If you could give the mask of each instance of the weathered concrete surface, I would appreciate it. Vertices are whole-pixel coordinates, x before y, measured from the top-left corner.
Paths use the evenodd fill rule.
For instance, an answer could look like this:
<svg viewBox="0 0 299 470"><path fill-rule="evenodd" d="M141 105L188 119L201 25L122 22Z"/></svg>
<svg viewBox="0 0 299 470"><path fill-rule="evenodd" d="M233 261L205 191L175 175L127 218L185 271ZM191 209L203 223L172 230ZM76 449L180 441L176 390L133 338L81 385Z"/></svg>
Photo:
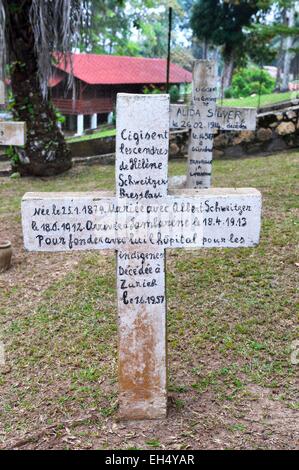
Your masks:
<svg viewBox="0 0 299 470"><path fill-rule="evenodd" d="M230 130L239 131L254 130L256 127L256 117L257 113L255 108L242 108L217 106L215 112L209 108L209 112L211 120L210 123L210 129L212 129L216 132L218 130ZM191 128L195 122L201 121L200 112L192 102L191 105L186 105L174 104L170 106L170 126L173 128Z"/></svg>
<svg viewBox="0 0 299 470"><path fill-rule="evenodd" d="M129 251L127 260L123 251L118 251L117 267L124 274L117 279L118 291L119 339L119 362L120 418L163 418L167 414L166 311L164 260L164 248L147 244L143 247L136 243ZM169 136L169 97L165 95L158 95L153 99L145 95L119 95L117 105L116 170L116 179L117 197L125 198L129 201L152 202L159 203L159 199L167 196L167 183ZM146 262L150 272L141 280L127 273L127 268L131 266L141 270ZM130 278L133 282L126 290L122 289L122 283L130 284ZM135 154L136 147L143 153ZM150 179L144 179L146 174L150 174ZM147 151L153 149L153 156ZM148 259L141 260L148 253ZM134 283L137 279L142 285ZM139 168L139 163L146 167ZM145 281L146 287L142 287Z"/></svg>
<svg viewBox="0 0 299 470"><path fill-rule="evenodd" d="M297 105L291 108L281 109L277 111L260 114L257 118L257 127L256 131L249 131L235 132L227 134L225 140L223 137L224 134L220 132L214 142L214 153L221 150L220 158L225 157L238 158L250 155L268 154L279 151L295 148L299 146L299 106Z"/></svg>
<svg viewBox="0 0 299 470"><path fill-rule="evenodd" d="M213 123L215 120L217 91L216 82L216 64L211 61L195 61L193 69L193 77L192 104L199 114L199 119L192 124L188 156L187 188L209 188L211 184L211 180L213 145Z"/></svg>
<svg viewBox="0 0 299 470"><path fill-rule="evenodd" d="M13 145L17 146L21 146L25 145L26 139L26 122L16 122L0 121L0 145L5 146Z"/></svg>
<svg viewBox="0 0 299 470"><path fill-rule="evenodd" d="M193 78L192 99L190 105L171 105L170 110L170 127L190 129L190 138L188 152L188 161L186 187L191 188L209 188L211 184L212 161L213 157L214 134L219 130L226 130L235 131L237 130L248 131L256 128L256 108L242 108L222 107L216 105L217 94L216 77L216 64L214 61L202 60L194 61L193 70ZM217 140L226 141L225 134L220 134L216 139L216 146Z"/></svg>
<svg viewBox="0 0 299 470"><path fill-rule="evenodd" d="M171 188L175 188L182 189L186 187L187 181L187 176L185 175L177 175L169 178L169 187Z"/></svg>

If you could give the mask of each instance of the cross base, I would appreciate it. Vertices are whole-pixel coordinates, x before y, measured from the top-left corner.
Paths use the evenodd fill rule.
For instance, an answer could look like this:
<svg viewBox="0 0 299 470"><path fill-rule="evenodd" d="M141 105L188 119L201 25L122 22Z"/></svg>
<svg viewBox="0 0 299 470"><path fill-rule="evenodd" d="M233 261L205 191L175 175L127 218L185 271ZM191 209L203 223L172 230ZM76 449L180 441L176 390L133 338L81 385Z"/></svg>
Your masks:
<svg viewBox="0 0 299 470"><path fill-rule="evenodd" d="M119 402L119 408L118 418L122 420L132 420L132 416L136 420L163 419L167 417L167 398L166 389L164 393L159 389L155 390L153 389L150 397L146 395L144 399L136 400L135 394L130 394L128 393L120 395ZM139 396L142 396L144 392L143 390L139 390Z"/></svg>

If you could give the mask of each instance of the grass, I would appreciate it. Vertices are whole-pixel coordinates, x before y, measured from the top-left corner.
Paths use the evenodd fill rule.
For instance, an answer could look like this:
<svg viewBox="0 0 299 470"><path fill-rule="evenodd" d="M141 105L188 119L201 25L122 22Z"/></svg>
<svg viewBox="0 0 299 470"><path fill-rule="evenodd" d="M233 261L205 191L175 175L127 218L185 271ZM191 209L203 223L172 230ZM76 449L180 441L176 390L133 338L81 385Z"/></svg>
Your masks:
<svg viewBox="0 0 299 470"><path fill-rule="evenodd" d="M277 93L273 93L260 96L260 106L259 103L259 99L258 95L235 99L234 98L230 99L223 99L223 106L244 107L261 107L278 103L284 101L292 100L298 98L298 93L289 91L290 92ZM220 104L220 101L217 102Z"/></svg>
<svg viewBox="0 0 299 470"><path fill-rule="evenodd" d="M71 137L67 138L68 143L82 142L85 141L91 140L108 137L114 136L116 135L116 131L117 130L109 128L111 129L102 129L89 135L85 135L78 137Z"/></svg>
<svg viewBox="0 0 299 470"><path fill-rule="evenodd" d="M47 435L28 444L26 448L155 448L170 449L201 448L295 448L298 417L298 367L290 362L292 343L298 336L295 304L297 268L296 251L298 232L298 153L292 152L273 156L236 160L216 160L213 165L213 186L257 187L263 194L263 221L261 243L257 248L236 250L222 249L189 251L169 250L167 258L168 323L170 414L166 422L140 424L138 428L116 424L117 400L117 321L115 295L115 257L113 253L52 254L24 254L20 234L20 199L25 191L45 191L114 189L114 167L110 166L76 168L66 175L48 179L0 179L0 232L14 237L17 250L13 269L0 276L0 339L4 341L8 365L0 369L1 405L0 441L4 446L11 440L65 420L96 413L95 422L88 418L80 425L60 425ZM172 161L169 174L182 174L185 170L185 161Z"/></svg>

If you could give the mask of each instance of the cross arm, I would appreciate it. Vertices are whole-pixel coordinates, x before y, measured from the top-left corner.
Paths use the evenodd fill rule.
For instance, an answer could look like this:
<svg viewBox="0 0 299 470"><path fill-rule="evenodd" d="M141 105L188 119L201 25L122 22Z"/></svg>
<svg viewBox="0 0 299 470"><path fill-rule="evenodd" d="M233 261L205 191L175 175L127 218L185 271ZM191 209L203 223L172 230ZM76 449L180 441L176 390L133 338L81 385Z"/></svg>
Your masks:
<svg viewBox="0 0 299 470"><path fill-rule="evenodd" d="M27 193L22 200L22 218L25 249L32 251L60 251L114 249L128 250L132 248L157 248L246 247L258 245L259 240L261 213L261 195L256 189L235 189L181 190L155 201L129 201L124 198L117 198L106 192L84 193Z"/></svg>
<svg viewBox="0 0 299 470"><path fill-rule="evenodd" d="M256 126L256 120L257 112L256 108L242 108L217 106L216 113L208 109L206 110L207 116L201 116L195 106L191 105L170 105L170 128L189 128L204 129L206 121L208 123L208 127L211 131L222 130L255 130Z"/></svg>
<svg viewBox="0 0 299 470"><path fill-rule="evenodd" d="M106 191L97 192L75 193L68 192L62 193L26 193L22 200L22 220L24 243L25 249L29 251L51 252L100 249L115 249L117 242L113 237L115 230L109 214L109 209L115 201L114 193Z"/></svg>
<svg viewBox="0 0 299 470"><path fill-rule="evenodd" d="M170 195L183 203L195 208L191 220L192 225L197 234L194 246L188 246L191 248L214 248L219 247L223 248L252 247L258 245L260 236L261 222L262 196L258 190L251 188L211 188L207 189L178 189L170 191Z"/></svg>

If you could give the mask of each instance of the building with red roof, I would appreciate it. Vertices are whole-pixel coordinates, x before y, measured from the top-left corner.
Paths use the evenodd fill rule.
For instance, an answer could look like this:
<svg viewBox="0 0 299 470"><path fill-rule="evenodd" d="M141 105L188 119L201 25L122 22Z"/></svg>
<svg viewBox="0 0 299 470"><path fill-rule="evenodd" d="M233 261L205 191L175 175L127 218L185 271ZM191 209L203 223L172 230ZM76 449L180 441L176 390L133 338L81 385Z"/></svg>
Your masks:
<svg viewBox="0 0 299 470"><path fill-rule="evenodd" d="M118 92L135 93L143 93L144 87L154 86L163 89L166 81L166 59L87 54L72 54L72 65L61 58L55 65L53 76L49 84L54 104L66 118L66 128L81 134L88 128L94 129L100 123L109 121L115 108L116 96ZM170 83L178 85L192 82L192 73L175 64L170 64ZM72 68L74 79L74 87L66 93L66 84Z"/></svg>

